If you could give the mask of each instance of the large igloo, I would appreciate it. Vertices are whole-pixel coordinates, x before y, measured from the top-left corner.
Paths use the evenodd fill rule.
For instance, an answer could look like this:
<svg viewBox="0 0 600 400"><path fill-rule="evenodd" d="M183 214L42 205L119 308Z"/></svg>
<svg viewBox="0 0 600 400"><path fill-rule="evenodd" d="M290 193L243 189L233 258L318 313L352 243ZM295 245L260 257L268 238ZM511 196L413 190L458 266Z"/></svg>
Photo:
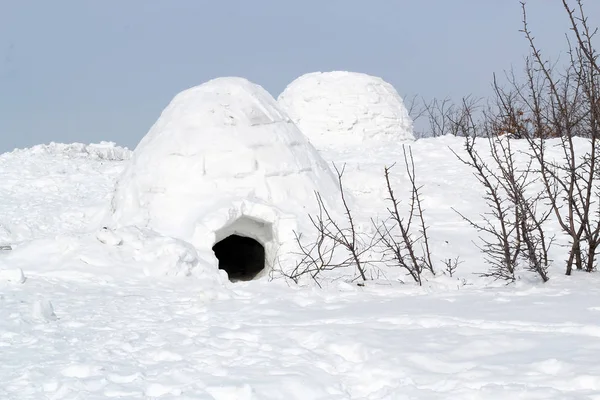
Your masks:
<svg viewBox="0 0 600 400"><path fill-rule="evenodd" d="M118 180L111 204L111 215L116 227L133 226L149 228L164 235L188 241L200 250L214 251L220 267L228 272L231 279L251 279L264 273L284 256L292 252L289 247L294 241L294 232L306 228L308 213L315 212L315 190L334 208L339 192L339 185L327 164L284 112L280 110L274 98L261 87L242 78L218 78L184 91L174 98L133 152L132 160Z"/></svg>
<svg viewBox="0 0 600 400"><path fill-rule="evenodd" d="M308 73L298 78L288 85L278 98L278 104L287 113L316 148L359 148L372 145L377 146L390 141L397 142L414 140L412 121L402 99L393 86L380 78L361 73L336 71Z"/></svg>

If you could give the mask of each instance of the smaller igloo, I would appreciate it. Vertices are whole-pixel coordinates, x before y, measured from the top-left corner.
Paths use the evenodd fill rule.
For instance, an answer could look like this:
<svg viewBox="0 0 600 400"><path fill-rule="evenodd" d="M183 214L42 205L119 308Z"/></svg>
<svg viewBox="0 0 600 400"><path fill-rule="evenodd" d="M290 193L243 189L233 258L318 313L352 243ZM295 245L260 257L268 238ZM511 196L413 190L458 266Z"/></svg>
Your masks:
<svg viewBox="0 0 600 400"><path fill-rule="evenodd" d="M184 240L194 245L201 253L214 255L212 261L228 273L231 280L247 280L263 276L275 265L290 256L295 232L307 225L307 214L316 211L315 192L319 192L334 210L339 191L338 184L328 165L285 113L280 110L274 98L261 87L241 78L218 78L178 94L167 107L134 151L130 162L118 180L111 204L112 223L117 227L134 226L148 228L165 235Z"/></svg>
<svg viewBox="0 0 600 400"><path fill-rule="evenodd" d="M381 145L391 141L395 143L414 140L413 123L401 97L392 85L380 78L361 73L336 71L308 73L298 78L288 85L278 98L278 104L291 118L317 149L334 147L338 149L350 148L354 149Z"/></svg>

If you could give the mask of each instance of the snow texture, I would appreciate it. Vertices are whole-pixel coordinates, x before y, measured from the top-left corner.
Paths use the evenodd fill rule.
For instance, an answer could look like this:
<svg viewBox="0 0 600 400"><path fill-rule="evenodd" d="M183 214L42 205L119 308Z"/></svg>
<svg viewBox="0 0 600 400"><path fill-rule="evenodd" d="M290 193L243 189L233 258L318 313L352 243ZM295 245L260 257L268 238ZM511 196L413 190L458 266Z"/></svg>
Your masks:
<svg viewBox="0 0 600 400"><path fill-rule="evenodd" d="M104 142L99 144L64 144L52 143L33 147L29 149L19 149L0 155L0 195L2 214L0 214L0 247L64 232L66 230L76 233L89 231L90 226L95 227L102 217L102 209L110 200L116 177L122 170L122 166L131 156L131 150L117 146L113 143Z"/></svg>
<svg viewBox="0 0 600 400"><path fill-rule="evenodd" d="M110 211L117 227L134 226L149 228L165 235L185 240L208 254L214 244L232 234L237 234L257 240L265 247L267 263L264 273L290 251L286 246L293 244L293 232L307 223L307 213L314 210L316 190L334 206L339 186L326 163L269 94L261 87L241 78L218 78L178 94L163 112L158 120L134 151L131 162L118 180ZM216 266L217 260L211 255L212 263Z"/></svg>
<svg viewBox="0 0 600 400"><path fill-rule="evenodd" d="M412 121L402 99L392 85L379 78L360 73L335 71L326 73L318 72L306 74L298 78L288 85L278 98L278 102L302 131L318 149L333 147L351 149L368 146L381 146L390 141L397 142L414 140Z"/></svg>
<svg viewBox="0 0 600 400"><path fill-rule="evenodd" d="M11 153L14 155L24 153L28 155L50 155L59 156L65 158L78 158L100 160L120 161L130 159L132 153L128 149L117 146L114 142L102 142L98 144L85 144L79 143L65 144L52 142L48 144L38 145L28 149L16 149Z"/></svg>
<svg viewBox="0 0 600 400"><path fill-rule="evenodd" d="M382 277L362 287L336 279L323 288L290 286L282 280L261 279L234 284L211 271L200 250L185 241L139 227L112 229L94 228L98 212L110 201L116 179L128 165L120 159L100 160L88 151L73 153L71 145L57 145L51 150L28 149L0 155L0 225L9 227L3 234L13 250L0 252L0 399L21 400L177 399L332 400L427 400L450 399L491 400L600 400L600 279L597 273L564 276L565 247L554 246L548 284L542 284L520 270L517 284L495 283L475 275L486 269L475 243L479 233L461 220L452 207L475 219L487 210L474 176L450 151L463 155L461 138L446 137L415 141L411 146L423 194L435 261L459 256L463 262L453 276L425 277L424 287L413 286L403 273L391 264L378 264ZM402 159L401 145L379 149L333 150L324 153L326 159L347 162L346 183L356 202L354 212L357 225L370 226L370 219L386 207L382 166ZM399 164L392 171L392 185L406 195L408 178ZM561 156L557 140L548 142L548 158ZM548 235L563 239L555 222L548 225ZM512 147L519 153L527 148L516 140ZM487 163L490 159L483 145L480 152ZM578 138L578 151L587 144Z"/></svg>

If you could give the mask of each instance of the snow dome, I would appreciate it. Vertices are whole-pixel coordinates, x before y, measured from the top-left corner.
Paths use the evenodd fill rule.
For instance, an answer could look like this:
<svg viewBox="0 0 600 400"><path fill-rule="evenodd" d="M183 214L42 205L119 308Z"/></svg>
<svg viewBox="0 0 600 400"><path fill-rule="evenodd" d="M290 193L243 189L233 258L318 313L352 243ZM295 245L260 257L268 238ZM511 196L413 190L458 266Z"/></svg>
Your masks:
<svg viewBox="0 0 600 400"><path fill-rule="evenodd" d="M317 148L361 146L376 144L391 140L395 142L413 140L413 123L401 98L393 86L380 78L359 73L336 71L326 73L318 72L306 74L293 81L279 96L278 103L288 114L301 130Z"/></svg>
<svg viewBox="0 0 600 400"><path fill-rule="evenodd" d="M118 180L111 205L112 219L118 227L133 225L149 228L162 234L188 241L200 250L214 251L221 269L227 270L231 278L250 279L260 273L264 266L272 266L279 254L287 254L281 248L293 243L293 232L307 222L307 215L316 205L314 192L318 191L332 206L339 193L337 181L326 163L285 113L280 110L274 98L261 87L241 78L218 78L184 91L174 98L134 151L131 161ZM239 264L243 258L262 265L251 271L234 270L231 265Z"/></svg>

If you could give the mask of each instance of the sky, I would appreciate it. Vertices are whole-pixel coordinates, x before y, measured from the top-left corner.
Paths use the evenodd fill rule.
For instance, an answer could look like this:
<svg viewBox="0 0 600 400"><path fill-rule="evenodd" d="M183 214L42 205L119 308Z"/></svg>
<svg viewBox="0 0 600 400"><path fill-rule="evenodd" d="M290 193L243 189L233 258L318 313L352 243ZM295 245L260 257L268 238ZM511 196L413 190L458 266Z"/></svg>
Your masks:
<svg viewBox="0 0 600 400"><path fill-rule="evenodd" d="M271 0L114 0L92 1L70 0L0 0L0 153L52 141L92 143L108 140L133 149L159 116L161 111L178 92L219 76L242 76L263 86L275 97L292 81L302 74L317 71L347 70L379 76L394 85L403 97L437 98L490 95L491 74L522 67L528 48L521 32L521 12L519 0L311 0L293 1ZM565 48L564 34L569 28L560 0L528 0L530 26L543 50L552 57L558 57ZM586 4L588 16L600 15L600 2L587 0Z"/></svg>

